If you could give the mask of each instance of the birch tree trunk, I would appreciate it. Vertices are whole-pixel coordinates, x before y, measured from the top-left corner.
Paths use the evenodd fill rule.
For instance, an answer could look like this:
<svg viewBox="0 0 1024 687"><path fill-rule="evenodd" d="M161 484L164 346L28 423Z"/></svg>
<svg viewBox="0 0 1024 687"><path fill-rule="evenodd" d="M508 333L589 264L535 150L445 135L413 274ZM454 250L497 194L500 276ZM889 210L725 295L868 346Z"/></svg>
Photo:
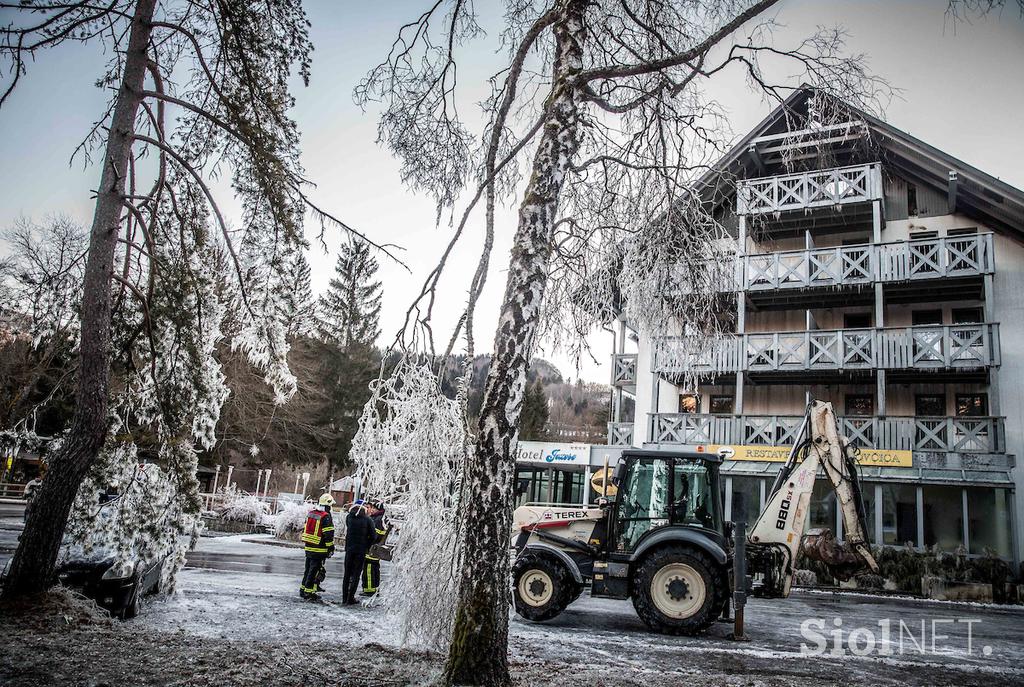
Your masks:
<svg viewBox="0 0 1024 687"><path fill-rule="evenodd" d="M51 459L49 471L35 500L4 586L3 597L8 599L44 591L52 582L54 566L71 507L83 479L103 445L107 434L111 327L111 288L116 244L119 236L127 167L144 80L156 0L138 0L133 17L122 77L111 121L92 226L84 278L80 320L81 337L77 376L76 407L71 429L58 453Z"/></svg>
<svg viewBox="0 0 1024 687"><path fill-rule="evenodd" d="M570 163L578 147L579 111L583 95L572 79L582 70L583 47L586 36L584 21L586 0L566 0L552 29L556 40L552 90L545 104L547 116L532 166L532 172L519 212L504 300L495 339L495 350L486 384L475 451L466 473L469 493L464 510L460 595L445 674L447 684L472 685L509 685L507 653L510 574L508 552L511 530L515 442L541 305L544 297L559 195Z"/></svg>

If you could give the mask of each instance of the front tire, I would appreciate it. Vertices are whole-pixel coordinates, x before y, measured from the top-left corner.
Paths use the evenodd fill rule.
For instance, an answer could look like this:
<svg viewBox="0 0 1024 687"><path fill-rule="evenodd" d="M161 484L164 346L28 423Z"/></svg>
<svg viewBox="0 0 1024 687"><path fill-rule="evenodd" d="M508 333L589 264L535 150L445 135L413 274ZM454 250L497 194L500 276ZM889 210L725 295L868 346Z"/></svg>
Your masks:
<svg viewBox="0 0 1024 687"><path fill-rule="evenodd" d="M723 612L728 592L727 578L708 555L697 549L680 546L670 546L656 551L645 559L637 569L633 578L633 603L639 617L655 632L693 636L703 634Z"/></svg>
<svg viewBox="0 0 1024 687"><path fill-rule="evenodd" d="M568 604L573 590L571 576L565 566L551 557L527 551L513 564L513 595L515 610L523 617L532 621L543 621L551 619L560 614Z"/></svg>

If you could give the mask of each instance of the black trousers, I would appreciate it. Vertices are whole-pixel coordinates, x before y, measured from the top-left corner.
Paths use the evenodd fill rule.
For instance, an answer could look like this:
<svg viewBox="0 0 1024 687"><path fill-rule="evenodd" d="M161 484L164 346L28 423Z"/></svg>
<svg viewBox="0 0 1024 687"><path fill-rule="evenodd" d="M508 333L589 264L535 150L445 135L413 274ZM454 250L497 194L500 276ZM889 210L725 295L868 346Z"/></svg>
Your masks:
<svg viewBox="0 0 1024 687"><path fill-rule="evenodd" d="M365 563L366 550L354 550L346 549L345 553L343 601L347 602L351 601L355 601L355 597L358 587L361 573Z"/></svg>
<svg viewBox="0 0 1024 687"><path fill-rule="evenodd" d="M327 554L314 553L306 552L304 573L300 588L300 592L313 593L319 590L318 585L318 575L323 567L327 558Z"/></svg>
<svg viewBox="0 0 1024 687"><path fill-rule="evenodd" d="M379 559L368 557L365 560L362 576L364 594L375 594L378 590L380 582L380 563Z"/></svg>

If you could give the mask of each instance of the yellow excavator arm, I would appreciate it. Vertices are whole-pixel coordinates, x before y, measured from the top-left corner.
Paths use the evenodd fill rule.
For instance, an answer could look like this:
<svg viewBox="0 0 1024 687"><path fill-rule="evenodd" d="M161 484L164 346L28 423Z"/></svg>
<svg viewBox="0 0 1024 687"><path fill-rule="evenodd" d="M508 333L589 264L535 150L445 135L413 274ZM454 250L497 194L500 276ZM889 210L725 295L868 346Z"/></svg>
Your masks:
<svg viewBox="0 0 1024 687"><path fill-rule="evenodd" d="M756 548L770 549L781 555L772 557L779 562L776 580L781 596L788 596L797 557L801 546L806 557L823 562L837 579L846 579L863 570L878 571L868 542L864 508L854 451L849 447L847 439L841 435L831 402L812 401L809 405L795 445L780 472L767 499L765 508L749 531L749 543ZM836 495L843 522L844 543L840 544L829 529L812 530L803 534L814 484L819 468L823 470Z"/></svg>

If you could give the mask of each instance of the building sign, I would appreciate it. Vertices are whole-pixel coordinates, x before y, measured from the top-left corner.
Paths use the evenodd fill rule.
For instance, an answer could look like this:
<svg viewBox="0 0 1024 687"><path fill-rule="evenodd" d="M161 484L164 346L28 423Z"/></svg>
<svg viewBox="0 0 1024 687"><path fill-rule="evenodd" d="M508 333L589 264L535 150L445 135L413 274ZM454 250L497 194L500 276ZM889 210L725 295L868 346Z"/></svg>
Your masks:
<svg viewBox="0 0 1024 687"><path fill-rule="evenodd" d="M716 453L726 460L747 461L786 462L792 447L784 446L724 445L712 445L707 448L709 452ZM912 451L906 450L861 449L857 462L860 466L891 467L912 467Z"/></svg>
<svg viewBox="0 0 1024 687"><path fill-rule="evenodd" d="M524 441L518 444L517 462L545 464L555 467L559 465L588 465L590 456L590 444L564 444Z"/></svg>

